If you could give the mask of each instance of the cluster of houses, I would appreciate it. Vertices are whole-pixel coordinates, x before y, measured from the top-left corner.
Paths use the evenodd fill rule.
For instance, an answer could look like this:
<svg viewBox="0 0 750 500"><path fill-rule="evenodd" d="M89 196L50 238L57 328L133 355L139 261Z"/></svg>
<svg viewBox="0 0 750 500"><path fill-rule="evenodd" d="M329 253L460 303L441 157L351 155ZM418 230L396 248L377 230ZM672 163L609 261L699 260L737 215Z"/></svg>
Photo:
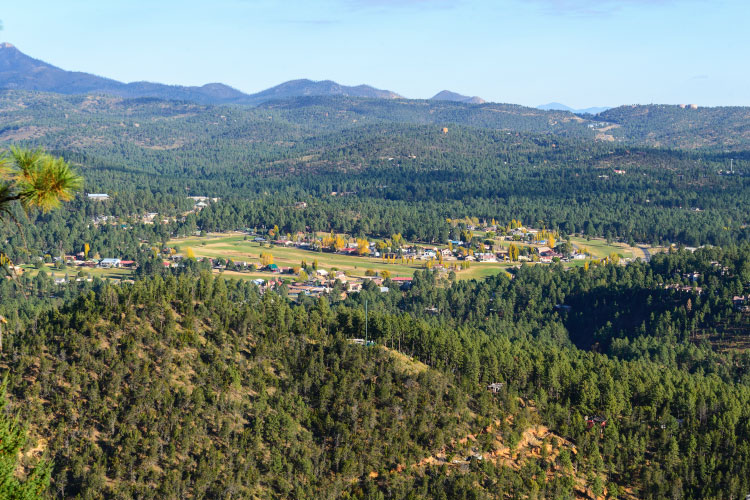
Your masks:
<svg viewBox="0 0 750 500"><path fill-rule="evenodd" d="M688 272L690 273L679 274L675 274L675 278L689 281L691 284L672 283L662 284L663 288L669 290L676 290L680 292L692 292L701 295L704 291L702 287L695 285L700 280L701 274L697 272Z"/></svg>
<svg viewBox="0 0 750 500"><path fill-rule="evenodd" d="M138 215L133 217L141 223L150 225L153 224L167 224L175 222L179 219L174 216L162 216L157 212L148 212L142 215ZM189 215L193 213L198 213L212 203L220 201L219 197L195 196L189 196L188 198L194 201L194 205L192 209L182 213L182 222ZM123 219L112 215L99 215L92 218L92 222L95 226L106 225L120 225L124 228L129 227L123 223ZM89 193L86 198L95 201L106 201L110 199L110 195L103 193Z"/></svg>
<svg viewBox="0 0 750 500"><path fill-rule="evenodd" d="M296 299L302 296L318 297L323 294L331 294L338 284L341 299L345 299L348 294L360 292L366 282L372 282L382 294L389 292L390 288L384 285L387 280L377 276L352 277L341 271L329 272L322 270L318 270L304 282L296 281L289 283L284 281L281 276L275 277L268 280L261 278L254 279L253 283L257 285L262 293L271 290L277 290L285 284L287 288L287 296L292 299ZM389 279L403 290L411 286L412 277L396 277Z"/></svg>
<svg viewBox="0 0 750 500"><path fill-rule="evenodd" d="M668 290L673 289L671 290L676 290L680 292L691 292L700 295L703 293L703 288L698 286L690 285L685 285L677 283L669 283L663 285L664 289Z"/></svg>
<svg viewBox="0 0 750 500"><path fill-rule="evenodd" d="M446 261L469 261L493 263L510 261L510 257L508 247L501 245L488 245L484 251L473 251L463 242L451 239L449 248L443 248L421 244L406 244L395 250L380 251L376 242L370 242L368 247L364 252L357 246L350 243L336 253L348 255L359 255L378 258L402 258L412 261L429 261L433 260ZM518 256L518 261L534 261L542 263L551 263L558 260L564 262L575 260L582 260L588 258L587 254L574 251L571 255L567 256L543 244L547 242L543 240L529 248L533 251ZM283 236L271 241L275 245L311 250L321 243L316 240L311 240L300 232L295 240ZM509 241L519 241L518 235L523 235L522 241L530 242L534 240L537 231L530 229L523 233L515 232L499 239ZM253 241L260 243L270 242L263 236L256 236Z"/></svg>
<svg viewBox="0 0 750 500"><path fill-rule="evenodd" d="M189 196L188 198L193 200L195 203L193 212L197 212L208 206L211 203L216 203L221 199L217 197L197 196Z"/></svg>
<svg viewBox="0 0 750 500"><path fill-rule="evenodd" d="M214 270L221 271L230 269L237 271L264 271L273 274L269 279L259 278L252 280L259 288L261 293L278 288L285 284L287 288L287 295L291 298L296 298L303 295L317 297L323 294L330 294L337 284L342 294L341 299L345 298L347 294L361 291L365 283L370 282L377 286L379 291L383 293L390 291L389 287L385 286L386 279L378 275L357 277L348 274L342 270L306 269L307 278L301 282L295 268L277 265L273 263L257 268L255 263L244 261L232 261L231 267L226 260L202 257L198 261L209 263ZM394 277L389 279L401 289L408 289L411 285L412 277ZM167 267L179 267L184 258L183 254L174 254L163 263Z"/></svg>
<svg viewBox="0 0 750 500"><path fill-rule="evenodd" d="M55 257L52 262L64 261L66 265L85 268L115 268L134 269L137 267L137 263L132 260L123 260L119 258L115 258L89 259L85 258L84 253L82 252L75 255L65 255L64 258L59 257Z"/></svg>

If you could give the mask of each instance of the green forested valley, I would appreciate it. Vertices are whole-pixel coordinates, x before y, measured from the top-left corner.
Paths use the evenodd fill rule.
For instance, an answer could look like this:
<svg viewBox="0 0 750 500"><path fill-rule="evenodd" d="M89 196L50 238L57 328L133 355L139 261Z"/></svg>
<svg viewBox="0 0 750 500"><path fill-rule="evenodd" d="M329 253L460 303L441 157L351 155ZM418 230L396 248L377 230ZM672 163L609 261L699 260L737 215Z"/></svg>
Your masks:
<svg viewBox="0 0 750 500"><path fill-rule="evenodd" d="M187 102L3 90L0 94L0 268L0 374L4 381L0 412L0 498L499 499L743 499L750 491L750 160L747 139L747 108L620 107L592 116L506 105L322 96L277 99L252 107L199 105ZM384 260L432 252L434 257L406 278L354 265L355 273L317 264L322 255L368 253ZM255 245L264 269L194 256L210 233L216 246ZM481 255L503 259L517 243L526 259L508 258L492 273L456 278ZM267 254L293 242L306 244L304 261L282 271ZM642 251L639 257L585 254L586 245ZM292 293L301 283L316 293ZM446 267L441 255L462 262ZM109 259L117 274L101 271ZM195 249L173 241L197 240Z"/></svg>

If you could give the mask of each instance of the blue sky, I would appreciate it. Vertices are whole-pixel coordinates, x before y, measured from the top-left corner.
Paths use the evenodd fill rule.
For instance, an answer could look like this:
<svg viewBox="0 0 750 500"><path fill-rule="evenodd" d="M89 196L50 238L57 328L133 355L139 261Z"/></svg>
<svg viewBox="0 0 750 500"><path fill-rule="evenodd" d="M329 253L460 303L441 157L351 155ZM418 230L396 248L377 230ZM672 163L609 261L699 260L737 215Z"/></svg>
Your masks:
<svg viewBox="0 0 750 500"><path fill-rule="evenodd" d="M0 15L3 25L0 40L11 42L27 54L67 69L85 71L124 81L144 80L175 84L196 85L219 81L246 92L255 92L293 78L330 79L349 85L363 83L395 91L409 98L428 98L444 88L493 101L533 105L557 101L576 107L641 103L696 103L702 105L750 105L750 31L744 26L750 18L750 0L411 0L213 0L209 1L25 0L4 3Z"/></svg>

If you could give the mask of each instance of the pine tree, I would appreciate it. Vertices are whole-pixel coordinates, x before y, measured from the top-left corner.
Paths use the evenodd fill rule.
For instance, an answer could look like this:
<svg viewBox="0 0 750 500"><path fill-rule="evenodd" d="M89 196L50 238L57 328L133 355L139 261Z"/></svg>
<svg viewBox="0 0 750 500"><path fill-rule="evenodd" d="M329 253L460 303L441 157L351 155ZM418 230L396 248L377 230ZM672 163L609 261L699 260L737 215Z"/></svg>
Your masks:
<svg viewBox="0 0 750 500"><path fill-rule="evenodd" d="M0 389L0 500L30 500L46 498L44 494L49 485L51 467L47 461L41 461L22 479L16 474L19 467L18 458L27 438L25 430L16 419L7 415L6 383L3 383Z"/></svg>

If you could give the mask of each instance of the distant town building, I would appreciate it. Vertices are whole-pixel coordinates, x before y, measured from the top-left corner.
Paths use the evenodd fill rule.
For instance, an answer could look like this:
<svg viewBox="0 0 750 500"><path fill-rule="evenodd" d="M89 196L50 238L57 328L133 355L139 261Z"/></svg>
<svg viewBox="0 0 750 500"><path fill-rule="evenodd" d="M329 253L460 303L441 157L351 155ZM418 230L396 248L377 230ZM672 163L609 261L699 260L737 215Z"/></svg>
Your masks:
<svg viewBox="0 0 750 500"><path fill-rule="evenodd" d="M88 193L87 195L88 199L94 200L97 201L104 201L109 200L109 195L105 193Z"/></svg>

